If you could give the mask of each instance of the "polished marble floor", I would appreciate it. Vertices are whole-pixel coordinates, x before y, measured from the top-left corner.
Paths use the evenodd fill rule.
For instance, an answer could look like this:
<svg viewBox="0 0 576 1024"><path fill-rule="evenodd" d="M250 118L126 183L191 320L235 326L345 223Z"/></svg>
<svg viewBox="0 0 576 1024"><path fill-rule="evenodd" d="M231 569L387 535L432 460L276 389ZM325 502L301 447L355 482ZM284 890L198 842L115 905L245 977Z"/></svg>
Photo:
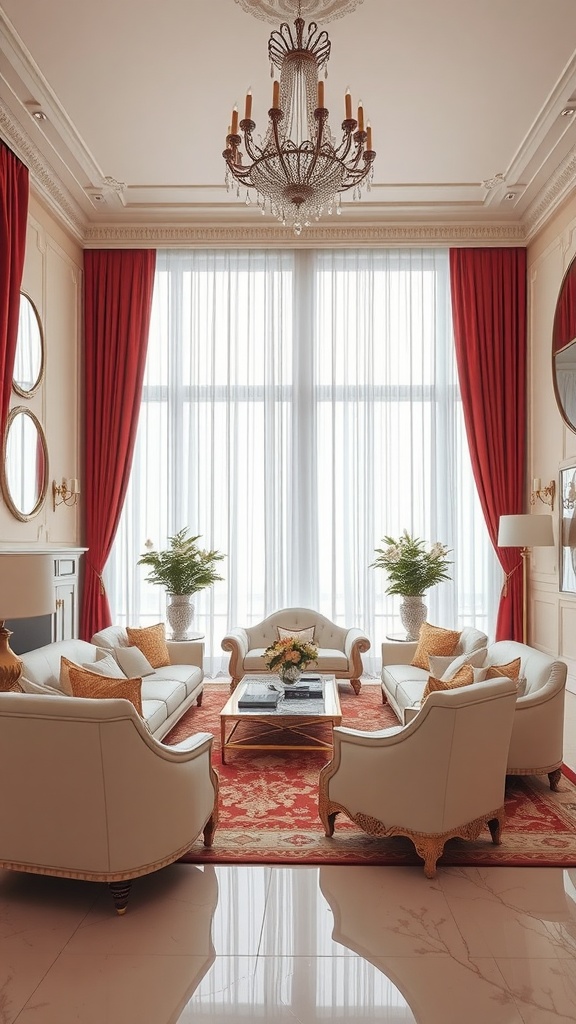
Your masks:
<svg viewBox="0 0 576 1024"><path fill-rule="evenodd" d="M301 1024L334 1021L344 1024L554 1024L576 1020L576 870L539 868L441 869L434 880L427 880L419 868L363 867L203 867L175 865L135 882L127 914L117 917L105 886L0 871L0 1024L236 1024L246 1022ZM567 695L566 762L576 769L576 695Z"/></svg>

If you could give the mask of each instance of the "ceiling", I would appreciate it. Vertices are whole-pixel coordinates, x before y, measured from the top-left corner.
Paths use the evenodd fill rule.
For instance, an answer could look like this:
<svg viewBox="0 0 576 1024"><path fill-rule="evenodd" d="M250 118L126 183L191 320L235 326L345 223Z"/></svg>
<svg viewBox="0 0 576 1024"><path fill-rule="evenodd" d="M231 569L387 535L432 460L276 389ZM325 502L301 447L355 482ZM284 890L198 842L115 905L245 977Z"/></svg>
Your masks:
<svg viewBox="0 0 576 1024"><path fill-rule="evenodd" d="M290 231L225 190L222 152L234 102L242 109L246 88L252 87L256 134L263 130L272 96L267 49L269 35L298 0L100 0L95 6L70 0L0 0L0 135L30 168L33 188L85 245L138 244L143 240L172 241L290 237ZM342 120L345 89L362 101L373 128L376 157L373 189L356 202L346 193L342 218L325 218L305 236L405 240L445 238L517 243L532 237L573 188L576 177L576 114L561 115L576 105L576 2L565 0L347 0L348 12L326 24L332 44L325 98L333 127ZM302 0L305 17L334 8L334 0ZM272 10L272 20L262 20L265 9ZM46 120L32 117L40 109Z"/></svg>

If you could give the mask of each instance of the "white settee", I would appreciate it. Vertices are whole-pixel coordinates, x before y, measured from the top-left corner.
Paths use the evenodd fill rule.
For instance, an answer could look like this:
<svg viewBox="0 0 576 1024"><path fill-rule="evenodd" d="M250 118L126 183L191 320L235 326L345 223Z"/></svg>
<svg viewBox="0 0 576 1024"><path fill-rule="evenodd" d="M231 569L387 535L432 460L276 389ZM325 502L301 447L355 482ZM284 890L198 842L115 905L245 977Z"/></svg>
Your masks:
<svg viewBox="0 0 576 1024"><path fill-rule="evenodd" d="M314 627L314 644L318 647L319 657L312 667L322 673L332 674L338 679L349 679L356 695L360 692L363 667L361 655L370 649L370 640L361 629L340 627L318 612L304 608L289 608L275 612L259 623L251 627L235 627L223 638L221 645L224 651L230 652L229 670L231 677L231 690L234 690L244 675L265 673L269 671L264 662L265 649L279 639L278 628L300 630Z"/></svg>
<svg viewBox="0 0 576 1024"><path fill-rule="evenodd" d="M507 775L548 774L551 789L556 790L560 778L563 752L564 707L567 667L565 663L526 645L513 641L500 641L487 646L486 665L504 665L520 657L520 679L507 764ZM393 644L382 643L382 686L383 702L388 701L402 723L408 723L419 711L419 704L429 673L410 664L416 649L417 643ZM464 628L457 653L471 653L481 647L483 634Z"/></svg>
<svg viewBox="0 0 576 1024"><path fill-rule="evenodd" d="M142 678L142 716L153 736L159 740L165 736L194 702L201 704L203 688L202 645L167 641L171 664ZM110 627L97 635L101 641L101 646L75 639L56 642L21 655L23 677L37 686L46 686L57 690L61 688L60 680L61 658L64 657L77 664L89 666L111 652L114 646L128 646L125 631L117 627ZM194 656L198 663L182 663L184 657L190 662Z"/></svg>
<svg viewBox="0 0 576 1024"><path fill-rule="evenodd" d="M181 858L203 831L205 845L210 846L217 821L218 779L211 766L212 734L199 733L171 747L154 740L131 702L123 699L100 699L24 693L0 693L0 868L103 882L110 886L118 914L125 911L132 878L148 874Z"/></svg>

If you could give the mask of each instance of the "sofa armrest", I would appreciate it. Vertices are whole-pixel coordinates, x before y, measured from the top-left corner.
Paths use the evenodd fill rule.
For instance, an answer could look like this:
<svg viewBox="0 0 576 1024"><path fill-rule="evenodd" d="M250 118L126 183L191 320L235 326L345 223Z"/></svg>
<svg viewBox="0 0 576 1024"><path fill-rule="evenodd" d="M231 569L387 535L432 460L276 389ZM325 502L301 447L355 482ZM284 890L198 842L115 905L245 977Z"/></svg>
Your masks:
<svg viewBox="0 0 576 1024"><path fill-rule="evenodd" d="M228 633L224 637L221 642L222 649L242 659L245 657L249 649L249 639L247 631L243 628L239 627L235 627Z"/></svg>
<svg viewBox="0 0 576 1024"><path fill-rule="evenodd" d="M203 669L204 643L199 641L180 641L166 640L171 665L192 665Z"/></svg>

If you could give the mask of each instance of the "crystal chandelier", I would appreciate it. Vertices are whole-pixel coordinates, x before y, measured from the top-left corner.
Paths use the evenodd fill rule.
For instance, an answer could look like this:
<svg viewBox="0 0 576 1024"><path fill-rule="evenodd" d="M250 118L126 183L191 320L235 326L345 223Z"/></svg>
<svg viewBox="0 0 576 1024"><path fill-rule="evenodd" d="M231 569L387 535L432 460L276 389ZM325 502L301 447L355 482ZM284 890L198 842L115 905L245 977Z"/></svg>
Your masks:
<svg viewBox="0 0 576 1024"><path fill-rule="evenodd" d="M328 123L329 112L324 105L324 83L319 74L322 69L326 78L331 45L327 32L310 21L306 34L300 3L293 30L287 22L271 34L268 47L272 78L277 67L280 80L274 79L272 107L268 112L269 122L265 137L256 142L253 134L256 126L252 118L252 92L246 94L244 118L238 123L238 108L234 107L223 156L227 164L226 183L229 190L236 184L237 196L244 197L240 186L246 186L246 203L250 204L250 189L254 189L262 213L270 212L285 224L292 225L296 234L324 213L341 212L340 193L353 189L353 198L360 198L362 183L370 187L375 153L372 147L372 130L368 121L365 126L362 102L358 103L357 118L353 117L350 90L345 93L345 117L341 124L342 138L338 145ZM251 163L244 163L244 153Z"/></svg>

